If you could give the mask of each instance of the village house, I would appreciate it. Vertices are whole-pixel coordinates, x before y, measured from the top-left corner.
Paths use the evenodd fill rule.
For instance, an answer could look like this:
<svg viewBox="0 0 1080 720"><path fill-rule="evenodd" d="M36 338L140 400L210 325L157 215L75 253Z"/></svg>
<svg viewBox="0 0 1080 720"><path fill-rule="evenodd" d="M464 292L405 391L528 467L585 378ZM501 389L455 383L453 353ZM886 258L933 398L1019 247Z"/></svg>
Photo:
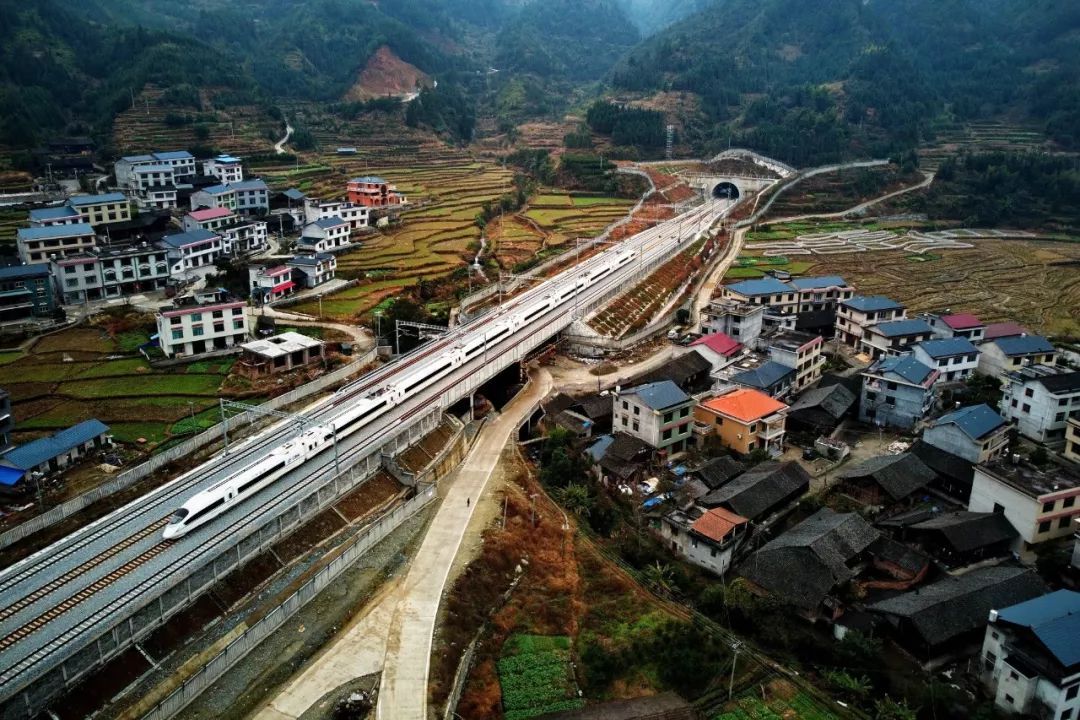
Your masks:
<svg viewBox="0 0 1080 720"><path fill-rule="evenodd" d="M935 337L942 339L965 339L973 343L981 342L985 336L986 326L974 315L965 313L955 314L943 314L927 313L919 316L928 322L933 329Z"/></svg>
<svg viewBox="0 0 1080 720"><path fill-rule="evenodd" d="M913 356L922 363L939 370L938 383L962 382L974 374L978 366L979 350L968 338L958 337L946 339L933 339L917 343L912 348Z"/></svg>
<svg viewBox="0 0 1080 720"><path fill-rule="evenodd" d="M836 474L839 485L846 494L865 505L878 507L891 505L907 500L924 489L937 478L934 471L928 467L913 453L896 454L869 458L845 467Z"/></svg>
<svg viewBox="0 0 1080 720"><path fill-rule="evenodd" d="M249 334L248 319L243 301L227 298L223 292L196 294L194 302L162 307L156 316L158 338L162 352L169 358L194 356L217 350L222 350L238 346L247 340Z"/></svg>
<svg viewBox="0 0 1080 720"><path fill-rule="evenodd" d="M235 257L240 257L265 250L268 246L267 222L246 217L239 217L232 222L220 228L217 232L222 238L224 252Z"/></svg>
<svg viewBox="0 0 1080 720"><path fill-rule="evenodd" d="M937 477L933 487L959 504L966 505L970 496L974 473L974 464L970 461L934 446L920 438L910 447L910 452L914 454L936 473Z"/></svg>
<svg viewBox="0 0 1080 720"><path fill-rule="evenodd" d="M787 426L789 431L804 431L816 434L829 434L835 429L856 403L857 396L840 383L811 389L801 394L796 401L791 404L787 417Z"/></svg>
<svg viewBox="0 0 1080 720"><path fill-rule="evenodd" d="M978 646L986 619L991 610L1043 595L1047 589L1042 580L1032 571L1021 567L998 566L975 569L961 575L948 575L928 585L868 605L866 610L881 617L892 631L893 640L929 668L936 667L949 660L971 654Z"/></svg>
<svg viewBox="0 0 1080 720"><path fill-rule="evenodd" d="M196 160L188 151L172 151L165 152L123 157L114 164L114 172L117 185L122 188L135 189L135 169L152 165L169 167L174 177L188 177L196 174Z"/></svg>
<svg viewBox="0 0 1080 720"><path fill-rule="evenodd" d="M1065 444L1063 452L1064 457L1076 463L1080 464L1080 416L1077 416L1068 418L1066 427Z"/></svg>
<svg viewBox="0 0 1080 720"><path fill-rule="evenodd" d="M59 258L85 252L96 247L97 242L95 232L89 223L76 223L65 225L53 225L42 227L19 228L16 232L16 242L18 255L21 261L26 264L46 262L55 257Z"/></svg>
<svg viewBox="0 0 1080 720"><path fill-rule="evenodd" d="M818 277L807 277L793 278L789 283L798 293L798 313L816 312L824 310L835 310L839 302L850 299L854 296L855 289L851 286L840 276L822 276Z"/></svg>
<svg viewBox="0 0 1080 720"><path fill-rule="evenodd" d="M285 264L293 270L292 277L302 288L313 288L335 279L337 263L336 259L333 255L317 253L309 255L296 255Z"/></svg>
<svg viewBox="0 0 1080 720"><path fill-rule="evenodd" d="M883 296L855 296L839 303L837 308L836 333L840 341L856 349L860 349L866 329L879 323L900 320L906 318L906 309L904 305Z"/></svg>
<svg viewBox="0 0 1080 720"><path fill-rule="evenodd" d="M244 181L243 163L241 159L230 155L222 154L202 162L203 175L215 177L222 184L234 184Z"/></svg>
<svg viewBox="0 0 1080 720"><path fill-rule="evenodd" d="M742 303L765 306L770 310L772 314L793 316L797 313L799 305L799 293L791 286L773 277L748 280L723 286L722 297L726 300ZM748 342L744 337L732 335L742 342Z"/></svg>
<svg viewBox="0 0 1080 720"><path fill-rule="evenodd" d="M718 396L703 401L694 408L695 431L699 445L709 436L717 437L721 445L741 455L748 455L758 448L773 456L782 452L788 406L765 393L749 388L734 388Z"/></svg>
<svg viewBox="0 0 1080 720"><path fill-rule="evenodd" d="M56 296L52 286L49 263L37 263L35 264L0 267L0 323L29 321L37 317L49 317L56 311Z"/></svg>
<svg viewBox="0 0 1080 720"><path fill-rule="evenodd" d="M80 217L82 222L95 226L118 222L131 221L131 208L128 198L122 193L116 192L112 193L93 195L77 195L70 197L67 203Z"/></svg>
<svg viewBox="0 0 1080 720"><path fill-rule="evenodd" d="M51 261L51 272L55 286L63 304L70 305L121 297L138 293L164 289L170 276L167 252L160 247L144 244L139 245L101 248L85 253Z"/></svg>
<svg viewBox="0 0 1080 720"><path fill-rule="evenodd" d="M397 188L380 177L372 176L355 177L348 181L346 189L348 201L355 205L360 205L370 208L378 208L402 205L407 203L407 197L397 192Z"/></svg>
<svg viewBox="0 0 1080 720"><path fill-rule="evenodd" d="M975 512L1002 512L1020 535L1027 547L1069 535L1072 531L1071 524L1080 514L1080 475L1065 467L1052 464L1042 469L1018 459L1009 458L975 466L968 510Z"/></svg>
<svg viewBox="0 0 1080 720"><path fill-rule="evenodd" d="M775 513L789 506L803 496L809 489L811 478L805 469L796 462L782 462L768 461L756 465L709 492L699 499L699 504L708 508L721 507L754 522L763 521Z"/></svg>
<svg viewBox="0 0 1080 720"><path fill-rule="evenodd" d="M289 371L315 363L321 363L324 358L324 343L296 332L286 332L275 336L242 344L242 352L237 365L241 373L254 377L271 375Z"/></svg>
<svg viewBox="0 0 1080 720"><path fill-rule="evenodd" d="M89 419L46 438L41 438L17 447L4 454L0 461L0 466L13 469L29 477L38 472L42 475L61 471L96 450L110 447L109 427L97 419Z"/></svg>
<svg viewBox="0 0 1080 720"><path fill-rule="evenodd" d="M298 242L297 249L302 252L326 253L349 247L351 232L349 225L340 218L332 217L318 220L309 224L304 227L302 236Z"/></svg>
<svg viewBox="0 0 1080 720"><path fill-rule="evenodd" d="M174 207L176 202L171 205L157 205L153 200L166 200L170 197L175 201L177 180L176 172L173 166L169 164L146 164L133 168L131 189L136 197L155 207ZM152 198L151 194L156 192L166 192L171 194L163 198Z"/></svg>
<svg viewBox="0 0 1080 720"><path fill-rule="evenodd" d="M70 225L85 222L81 213L66 203L60 206L30 209L29 214L29 222L31 227L44 227L56 225Z"/></svg>
<svg viewBox="0 0 1080 720"><path fill-rule="evenodd" d="M721 332L715 332L703 336L690 343L690 347L692 348L708 361L713 372L722 369L735 361L744 349L743 345L729 336Z"/></svg>
<svg viewBox="0 0 1080 720"><path fill-rule="evenodd" d="M685 449L691 435L693 400L672 381L661 381L622 390L613 395L613 428L617 431L629 434L642 440L657 450L667 452L678 452Z"/></svg>
<svg viewBox="0 0 1080 720"><path fill-rule="evenodd" d="M674 383L686 392L696 392L706 390L713 384L710 374L711 367L709 363L696 349L692 349L645 373L634 378L633 383L638 384L647 384L666 380Z"/></svg>
<svg viewBox="0 0 1080 720"><path fill-rule="evenodd" d="M619 486L628 487L636 480L640 480L646 471L650 458L654 451L644 440L622 432L615 433L598 437L593 444L589 445L586 452L592 461L594 471L602 482L607 486Z"/></svg>
<svg viewBox="0 0 1080 720"><path fill-rule="evenodd" d="M828 508L822 508L812 516L775 538L755 552L740 565L739 574L748 581L756 592L773 596L792 605L803 616L809 619L835 619L843 608L836 594L862 572L870 561L869 548L881 535L856 513L837 513Z"/></svg>
<svg viewBox="0 0 1080 720"><path fill-rule="evenodd" d="M1028 365L1044 364L1053 365L1057 356L1056 348L1045 338L1035 335L1020 335L989 340L981 345L978 368L980 374L995 378Z"/></svg>
<svg viewBox="0 0 1080 720"><path fill-rule="evenodd" d="M722 508L701 509L693 507L685 511L675 510L660 518L658 533L661 539L672 551L691 563L722 577L730 567L734 552L745 538L749 524L747 519Z"/></svg>
<svg viewBox="0 0 1080 720"><path fill-rule="evenodd" d="M328 201L303 197L303 224L309 224L322 220L339 219L347 224L351 231L369 227L370 223L370 207L342 201Z"/></svg>
<svg viewBox="0 0 1080 720"><path fill-rule="evenodd" d="M994 323L988 324L985 328L983 335L983 340L980 344L1007 337L1016 337L1030 335L1031 333L1028 329L1014 322L1010 322Z"/></svg>
<svg viewBox="0 0 1080 720"><path fill-rule="evenodd" d="M1041 443L1060 443L1064 440L1067 421L1071 417L1080 417L1080 371L1053 366L1034 364L1006 373L1003 381L1003 395L1000 405L1002 415L1015 426L1020 434Z"/></svg>
<svg viewBox="0 0 1080 720"><path fill-rule="evenodd" d="M793 331L787 331L774 334L762 339L761 342L766 348L771 361L793 369L795 374L789 391L798 393L821 380L822 370L826 360L822 352L824 342L821 336Z"/></svg>
<svg viewBox="0 0 1080 720"><path fill-rule="evenodd" d="M703 328L709 332L722 333L745 345L752 345L762 332L766 308L762 305L730 299L713 299L703 311L704 319Z"/></svg>
<svg viewBox="0 0 1080 720"><path fill-rule="evenodd" d="M786 396L792 391L796 376L796 369L772 360L768 360L760 364L731 374L728 379L732 384L757 390L775 398ZM741 367L744 363L740 363L737 367Z"/></svg>
<svg viewBox="0 0 1080 720"><path fill-rule="evenodd" d="M281 300L293 294L296 286L292 278L292 269L284 264L276 266L252 266L248 267L250 294L252 302L258 305L263 305Z"/></svg>
<svg viewBox="0 0 1080 720"><path fill-rule="evenodd" d="M954 511L935 514L931 517L908 525L904 530L904 538L949 568L965 567L988 559L1008 557L1018 537L1018 533L1001 513L979 513L967 511Z"/></svg>
<svg viewBox="0 0 1080 720"><path fill-rule="evenodd" d="M863 383L860 404L859 419L863 422L896 427L909 430L925 418L935 404L937 397L934 386L938 375L937 371L910 357L889 356L879 360L862 373Z"/></svg>
<svg viewBox="0 0 1080 720"><path fill-rule="evenodd" d="M213 185L191 193L190 204L193 211L202 208L227 208L239 213L263 213L269 211L269 189L263 180L256 178L233 183Z"/></svg>
<svg viewBox="0 0 1080 720"><path fill-rule="evenodd" d="M175 276L180 276L191 270L212 265L224 251L222 239L219 235L205 230L197 230L165 236L159 245L166 250L170 267L170 273Z"/></svg>
<svg viewBox="0 0 1080 720"><path fill-rule="evenodd" d="M974 463L985 463L1002 456L1008 447L1009 426L1005 419L987 405L980 404L958 409L935 420L923 431L922 441Z"/></svg>
<svg viewBox="0 0 1080 720"><path fill-rule="evenodd" d="M933 334L931 327L924 321L919 319L905 319L878 323L865 327L861 343L861 350L874 359L909 353L914 345L930 339Z"/></svg>
<svg viewBox="0 0 1080 720"><path fill-rule="evenodd" d="M194 210L184 215L182 222L183 231L188 232L201 229L206 231L215 232L228 224L235 221L237 217L233 210L223 207Z"/></svg>
<svg viewBox="0 0 1080 720"><path fill-rule="evenodd" d="M1075 720L1080 714L1080 628L1080 593L1068 590L1059 590L1017 603L993 608L988 614L981 655L983 679L994 698L995 705L1003 711L1028 716L1040 716L1061 720Z"/></svg>

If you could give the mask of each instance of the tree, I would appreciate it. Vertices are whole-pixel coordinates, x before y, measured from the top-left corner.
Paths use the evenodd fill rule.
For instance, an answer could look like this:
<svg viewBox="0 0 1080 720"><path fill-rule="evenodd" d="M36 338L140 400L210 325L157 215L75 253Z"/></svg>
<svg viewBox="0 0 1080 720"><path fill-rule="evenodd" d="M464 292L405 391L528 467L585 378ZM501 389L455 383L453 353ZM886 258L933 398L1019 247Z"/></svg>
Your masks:
<svg viewBox="0 0 1080 720"><path fill-rule="evenodd" d="M595 499L588 486L575 482L570 482L559 494L560 500L565 507L578 517L585 518L590 515L595 502Z"/></svg>
<svg viewBox="0 0 1080 720"><path fill-rule="evenodd" d="M674 569L668 564L657 561L651 565L647 566L644 571L644 578L646 583L663 592L670 593L675 590Z"/></svg>
<svg viewBox="0 0 1080 720"><path fill-rule="evenodd" d="M875 709L874 717L878 720L916 720L917 716L916 711L908 707L907 703L902 700L897 702L887 696L884 698L876 701L874 705Z"/></svg>

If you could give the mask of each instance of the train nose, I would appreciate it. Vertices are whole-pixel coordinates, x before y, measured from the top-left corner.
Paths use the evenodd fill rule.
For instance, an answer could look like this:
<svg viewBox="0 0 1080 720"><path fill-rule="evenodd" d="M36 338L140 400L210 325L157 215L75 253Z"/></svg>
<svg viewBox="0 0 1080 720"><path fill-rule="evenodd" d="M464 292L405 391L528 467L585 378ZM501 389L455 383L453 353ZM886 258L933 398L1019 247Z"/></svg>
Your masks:
<svg viewBox="0 0 1080 720"><path fill-rule="evenodd" d="M180 535L180 530L179 526L173 525L167 525L163 532L163 539L167 540L171 540L176 538Z"/></svg>

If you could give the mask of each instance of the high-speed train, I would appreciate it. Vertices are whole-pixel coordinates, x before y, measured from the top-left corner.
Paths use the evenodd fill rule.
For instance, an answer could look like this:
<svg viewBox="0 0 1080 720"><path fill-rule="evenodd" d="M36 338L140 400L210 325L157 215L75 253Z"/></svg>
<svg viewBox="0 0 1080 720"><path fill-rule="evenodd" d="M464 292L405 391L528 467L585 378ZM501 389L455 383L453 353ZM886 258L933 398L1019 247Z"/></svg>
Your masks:
<svg viewBox="0 0 1080 720"><path fill-rule="evenodd" d="M428 361L416 363L379 389L363 396L326 425L309 429L276 449L266 456L192 496L169 519L163 533L164 539L173 540L208 522L263 489L288 472L330 447L335 437L339 440L359 430L375 419L431 385L556 307L568 302L612 273L631 262L646 249L640 242L636 247L624 245L614 252L602 254L576 269L541 297L526 297L505 310L482 331L467 332L458 344ZM665 237L658 231L657 238Z"/></svg>

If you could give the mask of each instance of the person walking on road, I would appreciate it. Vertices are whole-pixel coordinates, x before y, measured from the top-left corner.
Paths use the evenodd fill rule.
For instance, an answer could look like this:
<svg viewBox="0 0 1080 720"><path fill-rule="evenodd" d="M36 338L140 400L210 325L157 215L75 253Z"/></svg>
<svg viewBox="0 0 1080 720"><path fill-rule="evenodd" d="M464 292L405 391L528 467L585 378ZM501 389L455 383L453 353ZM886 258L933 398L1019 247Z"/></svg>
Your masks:
<svg viewBox="0 0 1080 720"><path fill-rule="evenodd" d="M468 508L470 505L471 497L467 497L467 498L466 504Z"/></svg>

